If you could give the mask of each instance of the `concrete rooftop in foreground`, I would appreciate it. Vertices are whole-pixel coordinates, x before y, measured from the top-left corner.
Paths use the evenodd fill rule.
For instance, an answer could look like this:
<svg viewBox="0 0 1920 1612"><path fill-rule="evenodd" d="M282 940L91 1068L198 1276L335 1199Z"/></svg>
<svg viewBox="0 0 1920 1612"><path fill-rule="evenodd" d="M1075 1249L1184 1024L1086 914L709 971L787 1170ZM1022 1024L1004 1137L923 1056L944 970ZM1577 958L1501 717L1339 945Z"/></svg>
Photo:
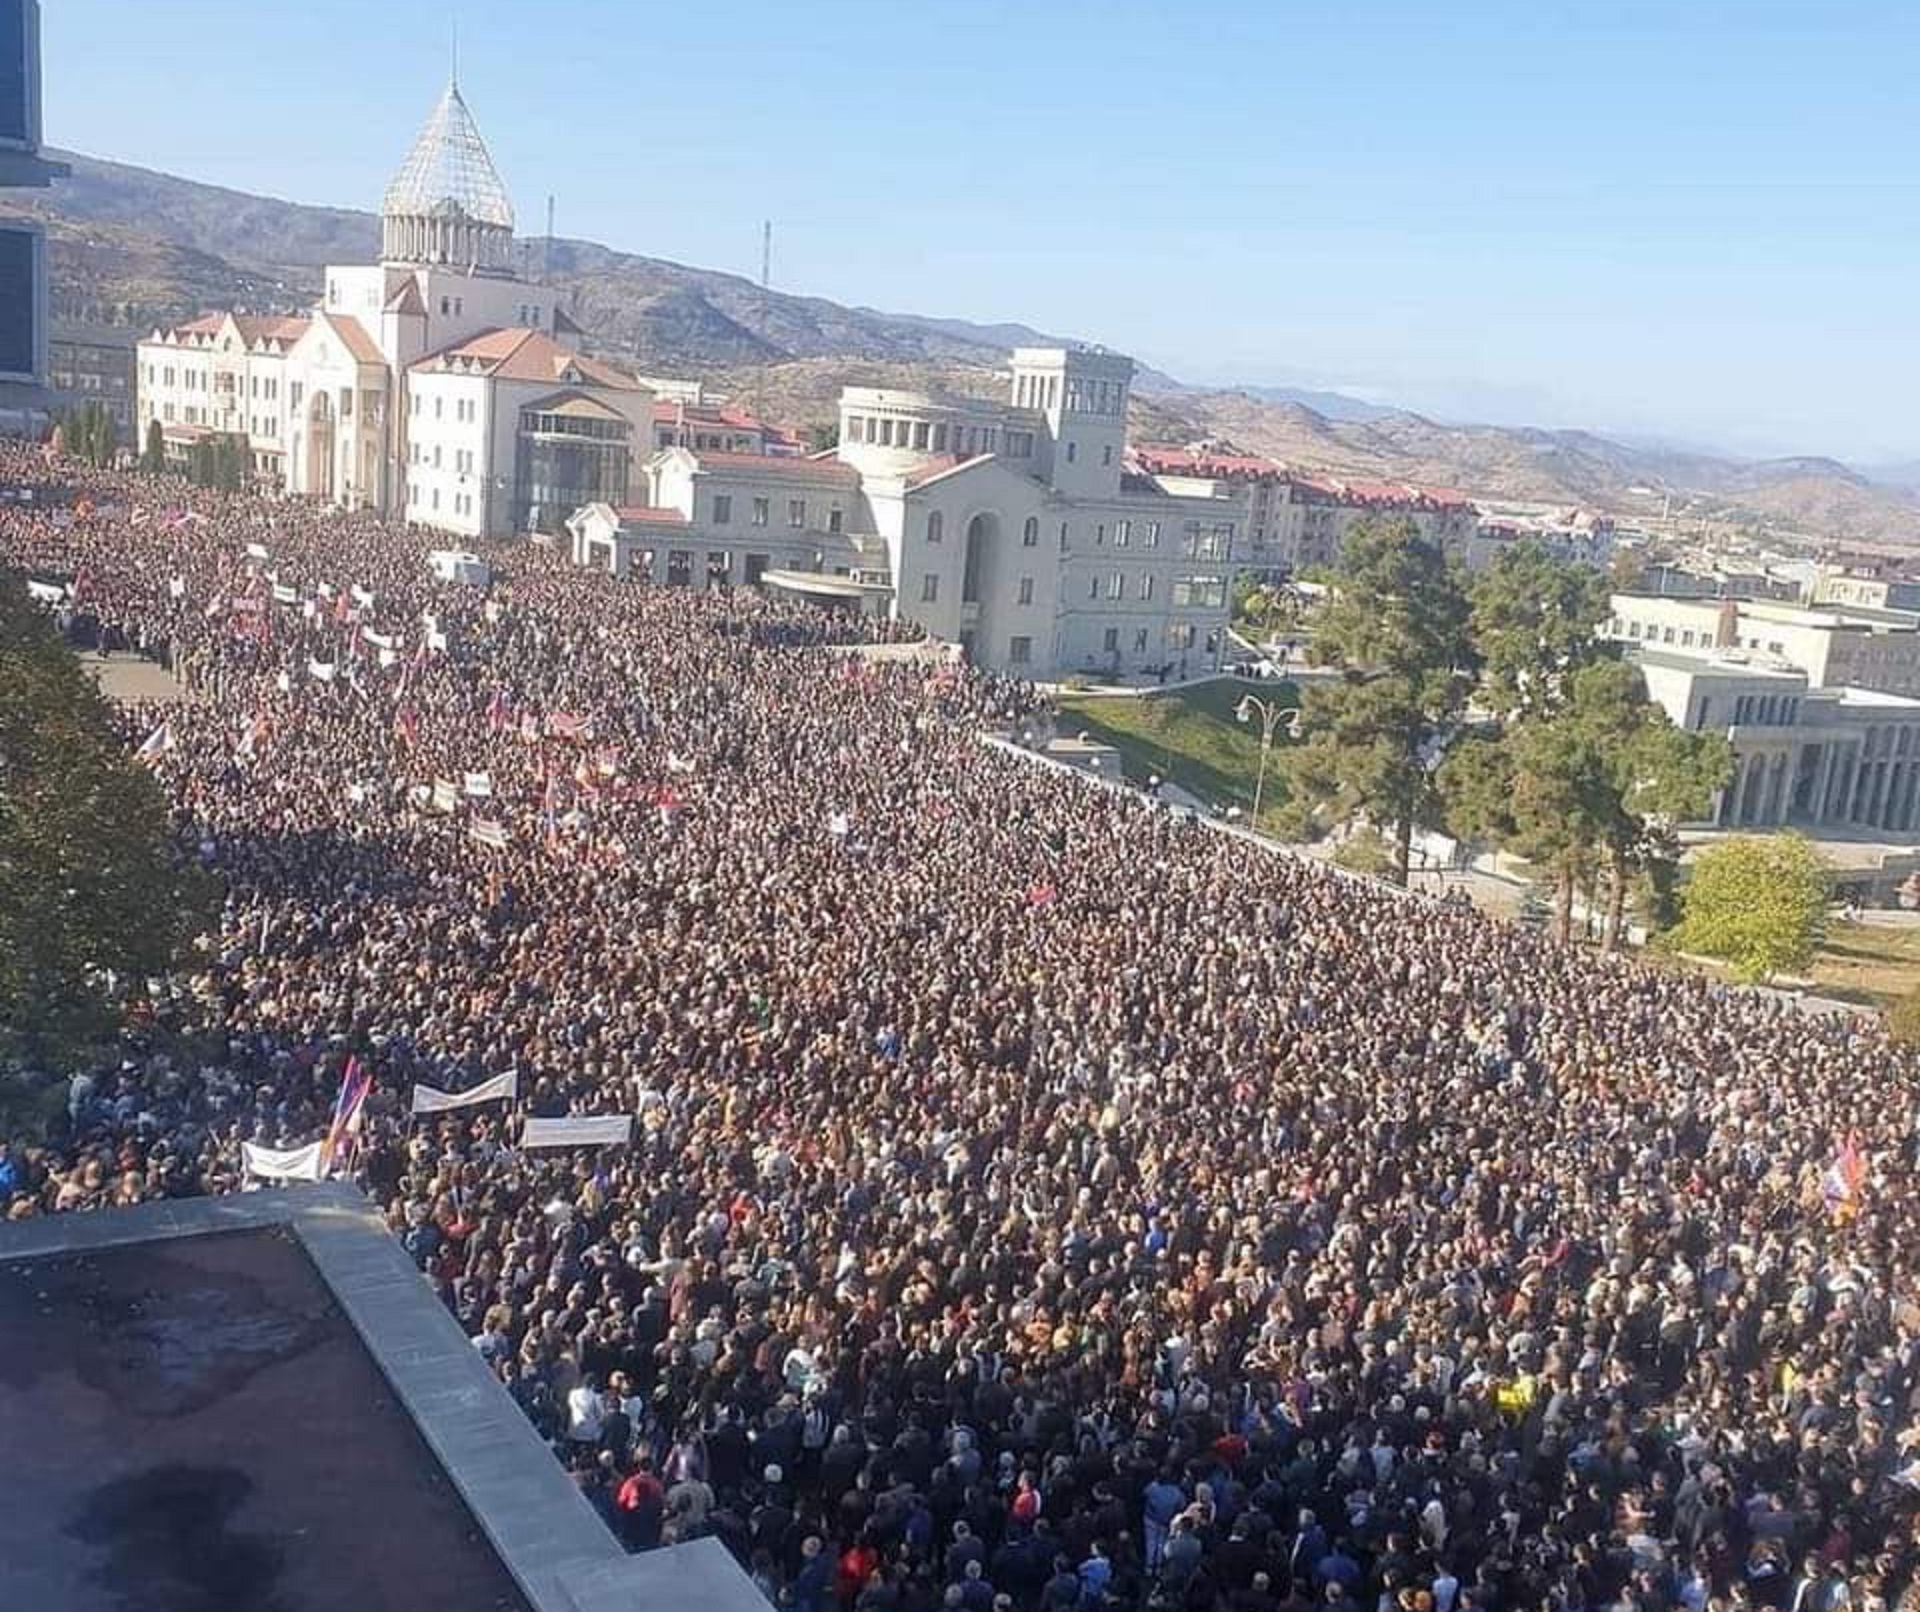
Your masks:
<svg viewBox="0 0 1920 1612"><path fill-rule="evenodd" d="M317 1612L342 1604L423 1612L648 1612L654 1608L765 1612L766 1602L713 1539L629 1557L588 1505L361 1194L346 1185L326 1184L0 1224L0 1446L9 1450L10 1500L0 1511L0 1559L22 1603L83 1612L139 1604L147 1612L225 1603Z"/></svg>

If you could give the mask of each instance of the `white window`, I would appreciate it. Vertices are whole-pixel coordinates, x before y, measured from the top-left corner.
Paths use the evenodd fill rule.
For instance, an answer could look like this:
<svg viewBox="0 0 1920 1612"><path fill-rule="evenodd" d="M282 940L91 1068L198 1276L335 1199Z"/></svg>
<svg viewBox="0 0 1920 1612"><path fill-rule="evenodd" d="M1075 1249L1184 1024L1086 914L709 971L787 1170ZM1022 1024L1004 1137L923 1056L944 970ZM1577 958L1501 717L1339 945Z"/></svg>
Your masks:
<svg viewBox="0 0 1920 1612"><path fill-rule="evenodd" d="M1100 578L1098 574L1091 574L1089 578L1089 598L1095 600L1099 599L1101 589Z"/></svg>
<svg viewBox="0 0 1920 1612"><path fill-rule="evenodd" d="M1134 632L1133 649L1135 654L1143 654L1147 652L1149 645L1149 630L1141 627Z"/></svg>
<svg viewBox="0 0 1920 1612"><path fill-rule="evenodd" d="M1124 598L1124 573L1116 571L1110 575L1108 579L1107 596L1110 601L1118 601Z"/></svg>
<svg viewBox="0 0 1920 1612"><path fill-rule="evenodd" d="M1119 629L1115 627L1110 627L1104 630L1103 639L1103 650L1108 653L1119 654Z"/></svg>
<svg viewBox="0 0 1920 1612"><path fill-rule="evenodd" d="M715 495L713 502L713 520L715 524L721 525L730 524L731 518L731 495Z"/></svg>
<svg viewBox="0 0 1920 1612"><path fill-rule="evenodd" d="M1120 547L1126 547L1130 545L1131 531L1131 520L1120 520L1115 527L1115 546Z"/></svg>
<svg viewBox="0 0 1920 1612"><path fill-rule="evenodd" d="M806 505L804 499L790 499L788 507L788 524L790 528L804 528L806 521Z"/></svg>
<svg viewBox="0 0 1920 1612"><path fill-rule="evenodd" d="M755 497L752 502L752 524L759 527L768 526L770 518L770 499L763 497Z"/></svg>
<svg viewBox="0 0 1920 1612"><path fill-rule="evenodd" d="M828 532L837 534L843 532L844 515L843 510L836 506L830 510L828 521Z"/></svg>
<svg viewBox="0 0 1920 1612"><path fill-rule="evenodd" d="M1032 653L1032 639L1028 636L1015 636L1009 639L1009 663L1015 665L1026 665L1031 663Z"/></svg>
<svg viewBox="0 0 1920 1612"><path fill-rule="evenodd" d="M1024 577L1019 580L1018 589L1018 603L1023 606L1032 604L1034 597L1034 579L1030 577Z"/></svg>
<svg viewBox="0 0 1920 1612"><path fill-rule="evenodd" d="M1037 547L1039 528L1039 522L1037 517L1030 517L1024 522L1022 542L1025 547Z"/></svg>
<svg viewBox="0 0 1920 1612"><path fill-rule="evenodd" d="M940 544L943 540L944 518L942 512L936 510L929 513L926 524L926 540L928 544Z"/></svg>
<svg viewBox="0 0 1920 1612"><path fill-rule="evenodd" d="M938 574L929 572L923 575L921 599L923 603L930 603L937 602L939 578Z"/></svg>
<svg viewBox="0 0 1920 1612"><path fill-rule="evenodd" d="M1155 579L1152 572L1141 574L1138 591L1139 597L1142 601L1151 601L1154 594Z"/></svg>
<svg viewBox="0 0 1920 1612"><path fill-rule="evenodd" d="M1146 523L1145 547L1157 547L1159 543L1161 534L1161 522L1154 520Z"/></svg>

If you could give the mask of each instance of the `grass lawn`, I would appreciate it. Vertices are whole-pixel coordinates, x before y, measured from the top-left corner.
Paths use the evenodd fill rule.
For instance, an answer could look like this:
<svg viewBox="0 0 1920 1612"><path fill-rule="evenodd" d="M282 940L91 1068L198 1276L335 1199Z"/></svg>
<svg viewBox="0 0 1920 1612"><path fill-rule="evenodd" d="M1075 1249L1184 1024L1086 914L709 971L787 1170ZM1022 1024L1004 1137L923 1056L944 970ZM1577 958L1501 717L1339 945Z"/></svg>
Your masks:
<svg viewBox="0 0 1920 1612"><path fill-rule="evenodd" d="M1872 1008L1885 1009L1920 986L1920 930L1835 922L1805 976L1772 981L1776 986L1805 985L1811 994ZM1648 962L1709 973L1721 979L1732 980L1731 970L1716 962L1648 950L1640 955Z"/></svg>
<svg viewBox="0 0 1920 1612"><path fill-rule="evenodd" d="M1229 803L1251 813L1259 764L1261 730L1258 720L1242 725L1233 714L1239 700L1248 693L1289 706L1298 702L1298 689L1288 681L1254 682L1225 677L1171 692L1138 697L1061 693L1059 732L1076 736L1083 732L1120 750L1128 779L1143 784L1154 774L1187 790L1208 804ZM1273 831L1275 810L1286 800L1286 788L1277 759L1269 758L1262 805L1263 828ZM1275 751L1285 743L1284 734L1276 732Z"/></svg>
<svg viewBox="0 0 1920 1612"><path fill-rule="evenodd" d="M1816 956L1811 974L1821 994L1883 1008L1920 986L1920 928L1897 928L1837 923L1831 926L1826 939Z"/></svg>

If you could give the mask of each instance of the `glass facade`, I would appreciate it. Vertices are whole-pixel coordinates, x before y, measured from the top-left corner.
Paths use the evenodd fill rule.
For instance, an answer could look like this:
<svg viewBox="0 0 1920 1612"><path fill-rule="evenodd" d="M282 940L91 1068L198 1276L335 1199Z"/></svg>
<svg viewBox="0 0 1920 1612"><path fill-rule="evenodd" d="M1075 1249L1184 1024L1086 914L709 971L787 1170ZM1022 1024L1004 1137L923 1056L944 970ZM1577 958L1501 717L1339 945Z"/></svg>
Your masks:
<svg viewBox="0 0 1920 1612"><path fill-rule="evenodd" d="M560 534L569 515L585 504L601 501L618 507L626 501L631 467L630 428L627 422L563 408L551 410L523 410L518 433L513 511L515 531Z"/></svg>

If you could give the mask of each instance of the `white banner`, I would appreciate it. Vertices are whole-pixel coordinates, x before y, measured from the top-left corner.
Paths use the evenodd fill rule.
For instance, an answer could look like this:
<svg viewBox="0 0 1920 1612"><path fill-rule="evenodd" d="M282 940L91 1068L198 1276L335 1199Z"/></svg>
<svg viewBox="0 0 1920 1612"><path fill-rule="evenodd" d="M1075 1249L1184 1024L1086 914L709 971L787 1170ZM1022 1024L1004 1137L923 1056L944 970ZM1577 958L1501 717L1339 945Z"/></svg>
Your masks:
<svg viewBox="0 0 1920 1612"><path fill-rule="evenodd" d="M396 641L393 636L377 632L370 626L362 626L361 633L363 640L382 650L390 651L395 648Z"/></svg>
<svg viewBox="0 0 1920 1612"><path fill-rule="evenodd" d="M243 1142L243 1151L247 1172L254 1177L271 1180L321 1180L323 1171L322 1144L317 1141L300 1148L284 1150L261 1147Z"/></svg>
<svg viewBox="0 0 1920 1612"><path fill-rule="evenodd" d="M30 580L27 584L30 597L38 602L46 604L58 604L64 602L68 590L63 586L42 583Z"/></svg>
<svg viewBox="0 0 1920 1612"><path fill-rule="evenodd" d="M356 604L364 608L372 606L375 602L375 593L353 584L350 588L350 596Z"/></svg>
<svg viewBox="0 0 1920 1612"><path fill-rule="evenodd" d="M311 658L309 664L309 672L313 678L326 682L331 682L334 678L336 671L335 663L323 663Z"/></svg>
<svg viewBox="0 0 1920 1612"><path fill-rule="evenodd" d="M626 1144L630 1138L632 1115L618 1115L545 1119L529 1117L524 1123L521 1141L523 1147L530 1149L618 1145Z"/></svg>
<svg viewBox="0 0 1920 1612"><path fill-rule="evenodd" d="M510 1100L517 1096L517 1071L508 1071L461 1093L450 1093L422 1083L413 1088L410 1111L415 1114L445 1112L503 1099Z"/></svg>
<svg viewBox="0 0 1920 1612"><path fill-rule="evenodd" d="M282 604L293 604L299 602L299 594L295 588L282 584L274 583L272 590L275 601Z"/></svg>
<svg viewBox="0 0 1920 1612"><path fill-rule="evenodd" d="M461 791L449 780L436 777L432 789L432 803L436 809L449 813L455 811L460 803Z"/></svg>
<svg viewBox="0 0 1920 1612"><path fill-rule="evenodd" d="M464 793L470 797L483 798L490 798L494 792L489 772L482 772L464 774Z"/></svg>
<svg viewBox="0 0 1920 1612"><path fill-rule="evenodd" d="M269 557L267 548L257 543L248 543L245 552L249 558L258 561L264 561Z"/></svg>

